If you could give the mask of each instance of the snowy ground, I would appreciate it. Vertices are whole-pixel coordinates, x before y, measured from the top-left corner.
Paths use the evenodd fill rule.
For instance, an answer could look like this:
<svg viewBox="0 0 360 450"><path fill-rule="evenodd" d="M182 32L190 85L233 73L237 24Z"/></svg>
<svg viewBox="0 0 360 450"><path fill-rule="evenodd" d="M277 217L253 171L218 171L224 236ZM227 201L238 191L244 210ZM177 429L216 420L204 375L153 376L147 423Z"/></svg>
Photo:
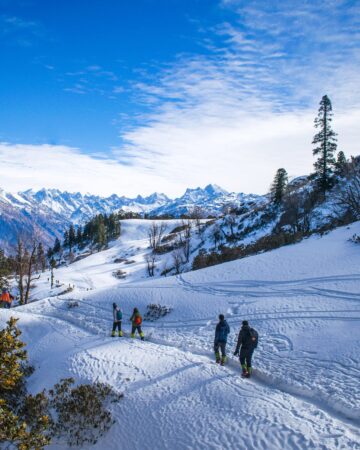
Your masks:
<svg viewBox="0 0 360 450"><path fill-rule="evenodd" d="M58 297L49 290L46 273L39 282L34 295L39 301L12 311L19 317L31 360L38 368L30 380L31 388L36 391L53 384L60 378L71 375L82 381L99 380L107 382L126 395L114 408L116 423L107 435L93 449L266 449L360 449L360 246L348 241L354 233L360 234L360 222L337 230L323 237L314 236L296 245L199 271L155 280L142 279L145 272L141 256L134 262L125 281L115 280L113 258L126 255L133 260L132 249L146 249L146 222L129 221L123 237L108 250L58 270L55 276L65 285L76 285L72 293ZM254 377L250 380L241 380L238 361L232 355L226 367L219 367L214 362L212 347L216 317L221 312L225 313L232 329L227 350L232 354L241 320L248 319L260 334L260 343L254 358ZM173 307L169 315L155 322L144 322L146 341L110 337L112 305L115 300L124 311L124 330L129 333L128 318L136 305L143 313L150 302ZM79 307L68 309L68 298L78 300ZM9 312L1 310L1 323L9 317Z"/></svg>

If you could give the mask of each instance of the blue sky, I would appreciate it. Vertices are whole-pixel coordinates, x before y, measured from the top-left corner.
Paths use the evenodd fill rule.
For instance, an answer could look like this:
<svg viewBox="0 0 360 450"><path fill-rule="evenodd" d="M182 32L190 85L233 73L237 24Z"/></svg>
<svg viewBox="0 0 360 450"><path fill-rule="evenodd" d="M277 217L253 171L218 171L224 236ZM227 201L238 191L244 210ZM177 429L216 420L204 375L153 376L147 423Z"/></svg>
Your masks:
<svg viewBox="0 0 360 450"><path fill-rule="evenodd" d="M284 166L293 177L312 170L311 142L313 121L322 95L329 94L335 110L334 127L339 134L339 146L348 154L358 154L360 104L359 83L360 2L356 1L330 0L297 1L175 0L71 1L0 0L0 142L0 185L6 190L47 187L94 192L105 195L113 193L131 195L162 191L177 196L187 187L214 182L230 190L261 193L266 191L277 168ZM102 181L94 185L94 176Z"/></svg>

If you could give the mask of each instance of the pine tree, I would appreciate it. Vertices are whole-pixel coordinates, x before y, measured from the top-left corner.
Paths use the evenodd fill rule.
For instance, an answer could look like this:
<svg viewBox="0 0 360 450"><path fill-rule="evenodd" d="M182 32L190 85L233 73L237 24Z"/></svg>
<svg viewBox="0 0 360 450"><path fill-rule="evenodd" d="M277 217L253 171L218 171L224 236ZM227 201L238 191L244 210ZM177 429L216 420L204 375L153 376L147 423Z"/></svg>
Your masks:
<svg viewBox="0 0 360 450"><path fill-rule="evenodd" d="M327 95L324 95L321 100L317 118L315 118L315 128L319 129L319 131L314 137L312 143L317 146L313 149L313 155L319 155L318 160L314 163L318 184L321 189L324 192L330 189L333 184L333 171L335 164L334 154L336 151L337 146L336 141L336 133L332 130L331 125L332 117L333 115L331 102Z"/></svg>
<svg viewBox="0 0 360 450"><path fill-rule="evenodd" d="M347 160L345 155L343 151L339 151L337 157L336 164L335 162L336 172L335 170L336 175L341 176L342 176L345 174L347 165Z"/></svg>
<svg viewBox="0 0 360 450"><path fill-rule="evenodd" d="M21 333L16 324L17 320L12 317L7 323L7 327L0 331L0 421L1 425L0 430L0 444L5 443L7 448L14 448L9 443L15 444L18 449L28 450L33 449L42 449L46 445L50 443L50 439L44 435L49 424L48 416L42 416L35 418L33 426L29 427L27 423L20 418L14 406L9 400L12 398L11 393L15 390L24 377L22 364L27 358L27 354L24 348L25 344L19 339Z"/></svg>
<svg viewBox="0 0 360 450"><path fill-rule="evenodd" d="M56 267L56 262L54 258L51 258L49 264L50 262L50 268L51 274L50 278L51 284L51 290L54 286L54 270Z"/></svg>
<svg viewBox="0 0 360 450"><path fill-rule="evenodd" d="M59 239L57 238L56 237L53 249L53 253L56 254L60 252L61 248L61 244Z"/></svg>
<svg viewBox="0 0 360 450"><path fill-rule="evenodd" d="M75 229L73 224L71 224L69 228L69 251L71 252L74 245L75 245L76 241L76 236Z"/></svg>
<svg viewBox="0 0 360 450"><path fill-rule="evenodd" d="M277 170L275 177L270 190L271 198L274 204L278 205L281 204L285 193L285 189L288 181L288 176L287 171L283 168L281 168Z"/></svg>
<svg viewBox="0 0 360 450"><path fill-rule="evenodd" d="M66 230L65 229L64 236L63 245L64 249L68 247L69 245L69 232Z"/></svg>
<svg viewBox="0 0 360 450"><path fill-rule="evenodd" d="M22 239L18 239L17 246L17 252L15 258L16 276L19 294L20 303L23 304L24 302L25 285L26 264L23 244L21 240Z"/></svg>
<svg viewBox="0 0 360 450"><path fill-rule="evenodd" d="M9 281L8 283L8 278L11 273L11 260L6 257L3 250L1 248L0 250L0 290L4 287L8 287Z"/></svg>
<svg viewBox="0 0 360 450"><path fill-rule="evenodd" d="M37 251L37 266L42 270L40 271L45 272L46 268L46 259L45 254L42 243L41 242L38 244Z"/></svg>
<svg viewBox="0 0 360 450"><path fill-rule="evenodd" d="M76 243L79 247L82 243L82 239L83 239L81 226L80 225L77 229L76 236Z"/></svg>
<svg viewBox="0 0 360 450"><path fill-rule="evenodd" d="M105 225L103 220L99 220L98 224L97 225L97 231L95 241L98 246L98 249L102 248L103 246L107 244L106 229Z"/></svg>

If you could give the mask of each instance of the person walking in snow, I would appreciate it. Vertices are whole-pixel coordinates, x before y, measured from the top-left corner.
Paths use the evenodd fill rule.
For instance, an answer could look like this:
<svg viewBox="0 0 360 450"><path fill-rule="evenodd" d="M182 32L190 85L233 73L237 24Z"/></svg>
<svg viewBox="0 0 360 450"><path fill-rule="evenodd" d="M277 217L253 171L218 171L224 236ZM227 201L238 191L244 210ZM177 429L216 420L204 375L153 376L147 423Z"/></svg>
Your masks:
<svg viewBox="0 0 360 450"><path fill-rule="evenodd" d="M235 356L239 355L239 349L240 351L240 355L239 357L242 370L242 376L246 378L250 378L252 373L252 356L254 351L258 344L258 334L256 330L250 327L248 321L244 320L239 334L236 349L234 353Z"/></svg>
<svg viewBox="0 0 360 450"><path fill-rule="evenodd" d="M114 319L113 323L113 327L111 336L114 337L115 337L115 333L117 327L118 329L118 336L121 337L123 336L122 327L122 312L120 308L118 307L116 303L113 303L113 319Z"/></svg>
<svg viewBox="0 0 360 450"><path fill-rule="evenodd" d="M134 308L132 316L130 318L131 323L132 321L132 325L131 338L135 338L135 331L137 330L140 336L141 340L144 340L144 334L142 331L141 327L142 321L142 317L140 314L138 309L136 308Z"/></svg>
<svg viewBox="0 0 360 450"><path fill-rule="evenodd" d="M217 325L215 330L214 349L216 359L216 363L221 363L221 365L224 365L226 361L226 349L227 337L230 332L230 328L223 314L219 314L219 321ZM220 349L221 351L221 359L220 356Z"/></svg>
<svg viewBox="0 0 360 450"><path fill-rule="evenodd" d="M1 297L1 301L2 307L9 309L11 308L11 305L14 298L6 288L3 288L2 290Z"/></svg>

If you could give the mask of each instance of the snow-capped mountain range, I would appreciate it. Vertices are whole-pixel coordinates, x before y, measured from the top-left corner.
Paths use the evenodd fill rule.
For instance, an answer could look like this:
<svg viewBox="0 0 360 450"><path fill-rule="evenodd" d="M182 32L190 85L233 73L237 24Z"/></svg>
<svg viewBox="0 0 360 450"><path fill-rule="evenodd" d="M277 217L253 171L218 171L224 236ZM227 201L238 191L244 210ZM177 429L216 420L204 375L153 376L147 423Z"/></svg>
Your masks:
<svg viewBox="0 0 360 450"><path fill-rule="evenodd" d="M187 189L183 196L172 200L164 194L155 193L146 197L139 195L134 198L130 198L114 194L108 197L103 197L87 194L65 192L55 189L28 190L16 193L10 193L0 189L0 247L7 249L13 247L19 234L31 236L39 235L46 244L52 244L56 236L60 237L65 229L70 223L81 224L97 214L107 214L121 210L145 214L152 216L167 215L177 217L189 213L196 207L200 207L206 215L218 215L225 205L234 205L238 206L247 203L261 201L263 197L251 194L235 193L230 193L215 184L210 184L204 188Z"/></svg>

